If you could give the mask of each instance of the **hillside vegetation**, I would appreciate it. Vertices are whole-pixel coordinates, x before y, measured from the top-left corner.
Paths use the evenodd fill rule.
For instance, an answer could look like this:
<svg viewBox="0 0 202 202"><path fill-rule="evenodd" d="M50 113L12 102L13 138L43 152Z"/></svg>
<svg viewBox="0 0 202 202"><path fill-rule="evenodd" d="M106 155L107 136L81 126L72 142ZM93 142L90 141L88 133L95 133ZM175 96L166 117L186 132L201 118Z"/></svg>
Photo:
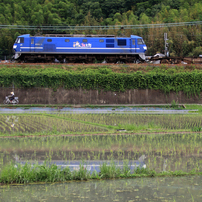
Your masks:
<svg viewBox="0 0 202 202"><path fill-rule="evenodd" d="M151 24L197 21L202 21L202 2L199 0L167 0L163 1L157 0L149 1L141 0L2 0L0 4L0 25L35 25L39 26L44 25L128 25ZM142 35L148 47L148 55L152 55L158 52L163 52L164 48L164 42L163 33L167 31L169 40L169 48L171 55L180 56L197 56L202 53L201 25L198 26L162 28L145 29L111 30L100 31L98 30L76 31L72 31L71 34L75 33L90 34L110 34L131 36L131 34ZM41 31L40 29L34 30L18 30L0 29L0 58L4 55L12 55L12 46L16 37L21 34L29 33L33 35Z"/></svg>

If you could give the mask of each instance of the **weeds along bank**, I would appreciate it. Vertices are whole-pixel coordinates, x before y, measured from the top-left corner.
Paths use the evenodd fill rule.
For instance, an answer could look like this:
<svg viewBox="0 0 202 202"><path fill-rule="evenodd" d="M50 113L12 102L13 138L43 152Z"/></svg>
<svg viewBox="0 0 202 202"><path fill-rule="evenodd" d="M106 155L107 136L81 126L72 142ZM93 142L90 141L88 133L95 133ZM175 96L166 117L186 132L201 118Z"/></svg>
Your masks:
<svg viewBox="0 0 202 202"><path fill-rule="evenodd" d="M131 68L131 66L124 65L118 66L118 71L113 67L107 65L103 66L98 65L94 65L83 68L79 67L75 68L64 65L59 68L55 68L54 66L45 66L28 67L20 65L12 66L7 66L0 68L0 85L1 89L0 96L2 103L6 94L13 89L18 96L21 104L32 104L36 103L41 104L140 104L149 104L170 103L174 100L183 103L201 103L200 98L202 87L202 70L196 66L183 67L177 66L174 67L162 66L155 67L151 66L140 67L139 70Z"/></svg>
<svg viewBox="0 0 202 202"><path fill-rule="evenodd" d="M0 184L12 184L16 183L21 184L26 184L36 182L63 182L75 180L90 180L94 179L99 180L103 179L124 178L129 178L152 177L163 177L168 176L170 177L181 176L202 175L202 172L197 172L194 170L190 171L192 172L174 171L175 172L170 171L158 173L152 170L145 168L138 168L132 171L126 163L122 169L116 166L112 163L108 166L104 163L100 168L100 173L95 172L91 173L81 164L79 169L72 172L70 171L69 167L62 170L55 165L48 166L44 165L37 165L33 166L26 164L23 166L17 165L19 166L10 165L6 167L1 171L0 178Z"/></svg>

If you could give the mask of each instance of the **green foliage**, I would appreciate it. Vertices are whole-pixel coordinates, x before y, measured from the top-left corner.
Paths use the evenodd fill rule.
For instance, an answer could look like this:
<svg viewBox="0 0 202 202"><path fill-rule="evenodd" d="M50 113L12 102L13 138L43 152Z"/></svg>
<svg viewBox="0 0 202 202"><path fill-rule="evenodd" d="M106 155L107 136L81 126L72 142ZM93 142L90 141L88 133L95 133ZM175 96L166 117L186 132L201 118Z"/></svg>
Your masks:
<svg viewBox="0 0 202 202"><path fill-rule="evenodd" d="M175 109L176 108L178 108L178 103L177 101L176 103L174 99L171 103L171 107Z"/></svg>
<svg viewBox="0 0 202 202"><path fill-rule="evenodd" d="M117 178L140 177L177 176L196 175L202 175L202 172L197 172L193 170L189 172L184 172L180 170L175 171L171 171L158 173L153 170L146 168L142 168L138 167L132 171L129 168L126 164L122 170L112 162L109 166L104 162L100 167L100 173L94 172L91 174L81 163L79 170L70 171L69 167L62 169L54 164L49 166L45 163L42 165L32 165L28 163L24 165L17 164L17 166L12 164L5 166L2 170L0 176L0 183L7 184L14 184L12 183L24 184L36 182L63 182L73 180L79 180L98 179Z"/></svg>
<svg viewBox="0 0 202 202"><path fill-rule="evenodd" d="M26 88L37 87L44 87L56 89L62 87L68 89L78 89L80 88L89 90L90 89L103 89L107 91L124 91L130 89L150 89L161 90L166 93L168 93L171 91L177 92L182 91L188 95L195 94L199 94L202 90L202 74L200 71L184 72L177 72L174 68L172 72L171 69L166 70L163 66L161 68L155 69L149 72L142 72L138 71L130 74L112 72L111 70L106 68L102 69L87 69L82 72L77 71L75 72L70 71L66 71L62 69L50 68L45 69L23 68L0 68L0 87L10 87L13 81L16 87L22 87Z"/></svg>
<svg viewBox="0 0 202 202"><path fill-rule="evenodd" d="M112 162L110 166L107 165L107 163L103 163L100 168L100 176L103 178L112 178L119 177L121 173L121 169L117 167L116 166L113 162Z"/></svg>
<svg viewBox="0 0 202 202"><path fill-rule="evenodd" d="M198 126L200 127L196 126L192 128L193 133L194 132L198 132L202 131L202 127Z"/></svg>
<svg viewBox="0 0 202 202"><path fill-rule="evenodd" d="M197 56L202 55L202 46L194 48L192 52L188 54L190 55L188 56L192 56L199 57Z"/></svg>

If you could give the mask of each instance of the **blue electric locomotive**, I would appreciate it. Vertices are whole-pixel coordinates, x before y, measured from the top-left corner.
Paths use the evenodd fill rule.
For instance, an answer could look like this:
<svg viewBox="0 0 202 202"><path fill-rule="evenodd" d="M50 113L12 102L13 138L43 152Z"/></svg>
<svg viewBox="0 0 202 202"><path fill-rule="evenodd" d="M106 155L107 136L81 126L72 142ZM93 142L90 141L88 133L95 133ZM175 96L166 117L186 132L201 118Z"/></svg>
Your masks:
<svg viewBox="0 0 202 202"><path fill-rule="evenodd" d="M13 47L15 52L14 59L19 61L40 62L52 62L56 59L61 62L65 61L70 62L94 62L96 59L97 61L116 62L120 61L127 62L135 62L138 60L144 60L147 47L143 41L142 37L131 35L131 37L116 37L112 35L51 35L51 34L43 36L31 36L28 34L22 35L17 38Z"/></svg>

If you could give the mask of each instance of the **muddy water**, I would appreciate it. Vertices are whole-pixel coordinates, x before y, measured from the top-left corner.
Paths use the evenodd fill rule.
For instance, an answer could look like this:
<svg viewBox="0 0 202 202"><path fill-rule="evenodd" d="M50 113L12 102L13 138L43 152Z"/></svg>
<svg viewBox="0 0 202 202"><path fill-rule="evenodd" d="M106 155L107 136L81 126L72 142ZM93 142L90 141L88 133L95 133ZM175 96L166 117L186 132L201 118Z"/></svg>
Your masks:
<svg viewBox="0 0 202 202"><path fill-rule="evenodd" d="M79 182L47 184L30 185L2 187L0 189L0 202L14 202L18 201L27 202L50 201L48 202L65 201L71 201L75 202L80 201L97 201L99 202L106 201L110 202L115 201L125 202L146 201L152 202L153 201L163 202L164 201L173 201L177 202L186 201L191 201L198 202L202 201L202 176L191 176L187 177L180 177L158 178L127 179L115 180L91 181L83 182Z"/></svg>

